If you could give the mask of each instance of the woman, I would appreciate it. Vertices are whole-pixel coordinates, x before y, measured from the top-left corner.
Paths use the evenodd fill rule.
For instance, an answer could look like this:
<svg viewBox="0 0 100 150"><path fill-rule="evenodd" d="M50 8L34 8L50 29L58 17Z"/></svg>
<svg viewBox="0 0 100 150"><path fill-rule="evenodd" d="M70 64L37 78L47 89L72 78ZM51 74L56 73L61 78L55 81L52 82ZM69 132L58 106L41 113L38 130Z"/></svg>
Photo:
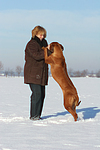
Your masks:
<svg viewBox="0 0 100 150"><path fill-rule="evenodd" d="M47 85L48 79L48 66L45 62L44 57L44 49L43 51L42 47L46 47L48 45L46 39L45 41L46 35L46 31L43 27L39 26L36 26L32 31L32 36L31 40L27 43L25 51L25 58L24 75L24 82L25 84L29 84L30 88L32 92L31 98L30 111L30 119L33 120L37 120L41 119L40 117L42 112L43 104L45 96L45 85Z"/></svg>

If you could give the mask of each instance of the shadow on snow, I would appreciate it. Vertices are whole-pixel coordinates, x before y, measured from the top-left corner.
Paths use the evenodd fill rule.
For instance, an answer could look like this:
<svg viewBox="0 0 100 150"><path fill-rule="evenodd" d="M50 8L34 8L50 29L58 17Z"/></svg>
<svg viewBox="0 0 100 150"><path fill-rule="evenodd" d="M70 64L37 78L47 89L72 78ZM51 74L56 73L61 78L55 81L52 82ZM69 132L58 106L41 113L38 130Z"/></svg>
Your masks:
<svg viewBox="0 0 100 150"><path fill-rule="evenodd" d="M99 110L98 107L90 107L88 108L77 109L76 112L78 113L83 112L83 119L86 119L95 118L96 114L100 112L100 108ZM55 114L51 115L44 116L41 118L45 119L53 117L61 116L65 116L65 115L70 113L67 111L63 111L65 112L59 112Z"/></svg>
<svg viewBox="0 0 100 150"><path fill-rule="evenodd" d="M91 107L87 108L79 109L78 108L77 113L82 112L83 112L83 119L86 119L95 118L96 114L100 112L100 108L99 110L98 107Z"/></svg>

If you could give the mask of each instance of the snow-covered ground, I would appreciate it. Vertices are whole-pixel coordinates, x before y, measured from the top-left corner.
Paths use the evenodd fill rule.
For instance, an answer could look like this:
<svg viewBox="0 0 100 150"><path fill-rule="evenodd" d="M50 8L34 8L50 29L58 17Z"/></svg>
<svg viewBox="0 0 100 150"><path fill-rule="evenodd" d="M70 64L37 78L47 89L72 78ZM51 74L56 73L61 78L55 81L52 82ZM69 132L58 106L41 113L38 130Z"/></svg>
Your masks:
<svg viewBox="0 0 100 150"><path fill-rule="evenodd" d="M63 104L63 97L62 92L58 84L54 81L52 77L49 78L49 84L46 89L46 95L44 107L42 115L43 120L33 121L29 120L29 114L30 96L31 92L28 86L23 83L23 77L0 77L0 150L100 150L100 78L72 78L73 82L77 88L79 94L80 100L83 102L77 107L77 111L79 118L77 122L75 122L72 116L64 109Z"/></svg>

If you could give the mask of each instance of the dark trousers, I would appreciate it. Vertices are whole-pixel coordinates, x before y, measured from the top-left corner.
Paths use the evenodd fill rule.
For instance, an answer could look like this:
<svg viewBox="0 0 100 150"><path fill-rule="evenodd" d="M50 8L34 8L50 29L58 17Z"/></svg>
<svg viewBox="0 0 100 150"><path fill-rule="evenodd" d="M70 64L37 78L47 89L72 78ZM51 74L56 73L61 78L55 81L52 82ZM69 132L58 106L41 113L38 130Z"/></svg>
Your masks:
<svg viewBox="0 0 100 150"><path fill-rule="evenodd" d="M40 117L42 112L43 104L45 96L45 86L43 86L36 84L31 83L30 85L29 83L30 88L32 92L31 98L30 109L30 118L32 117L36 118L34 117Z"/></svg>

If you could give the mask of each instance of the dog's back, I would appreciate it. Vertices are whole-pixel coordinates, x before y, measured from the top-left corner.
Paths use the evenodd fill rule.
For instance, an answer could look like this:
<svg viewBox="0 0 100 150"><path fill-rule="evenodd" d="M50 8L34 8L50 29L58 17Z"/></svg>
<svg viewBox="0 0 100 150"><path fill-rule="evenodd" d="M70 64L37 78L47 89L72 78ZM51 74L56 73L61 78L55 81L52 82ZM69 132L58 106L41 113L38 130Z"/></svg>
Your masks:
<svg viewBox="0 0 100 150"><path fill-rule="evenodd" d="M53 51L52 56L53 62L49 65L51 65L51 72L52 76L55 80L60 86L62 89L62 90L69 89L73 91L72 89L74 89L76 93L76 89L73 84L69 77L68 73L67 72L66 64L65 59L63 55L63 53L61 49L62 48L57 47L54 49L54 53ZM59 51L57 49L58 48L61 50ZM58 53L60 52L60 54Z"/></svg>

